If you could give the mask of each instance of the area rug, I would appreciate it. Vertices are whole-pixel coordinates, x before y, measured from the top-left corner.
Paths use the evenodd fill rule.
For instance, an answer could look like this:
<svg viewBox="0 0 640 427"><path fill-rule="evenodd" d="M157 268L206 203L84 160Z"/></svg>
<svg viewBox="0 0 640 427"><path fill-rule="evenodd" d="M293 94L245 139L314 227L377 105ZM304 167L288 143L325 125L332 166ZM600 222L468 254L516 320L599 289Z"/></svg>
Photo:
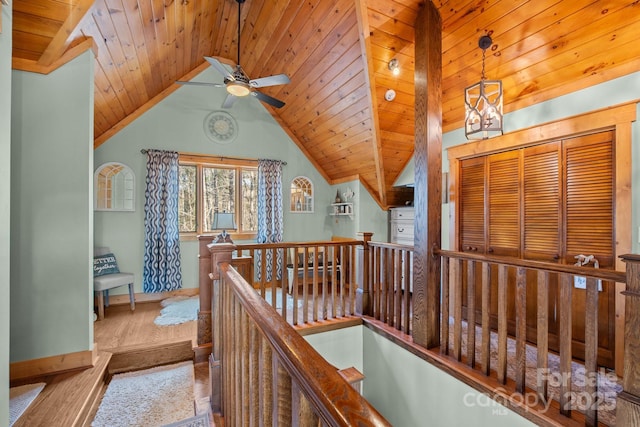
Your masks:
<svg viewBox="0 0 640 427"><path fill-rule="evenodd" d="M37 383L33 384L29 384L10 388L9 393L10 400L9 405L9 426L12 426L28 407L36 398L46 385L46 383Z"/></svg>
<svg viewBox="0 0 640 427"><path fill-rule="evenodd" d="M95 417L91 425L95 427L136 426L154 427L162 426L192 417L194 413L194 369L191 361L171 365L156 367L150 369L114 375L106 390Z"/></svg>
<svg viewBox="0 0 640 427"><path fill-rule="evenodd" d="M276 288L275 305L273 303L273 297L271 289L265 290L265 300L277 310L281 310L283 306L283 301L282 296L283 296L281 288ZM290 294L286 293L285 292L286 300L287 311L293 310L294 303L293 298ZM302 301L298 299L298 307L302 307ZM260 291L258 288L257 291L260 295Z"/></svg>
<svg viewBox="0 0 640 427"><path fill-rule="evenodd" d="M195 416L173 423L163 426L164 427L210 427L211 423L210 419L209 414L205 412L206 413L199 414Z"/></svg>
<svg viewBox="0 0 640 427"><path fill-rule="evenodd" d="M161 301L162 309L159 316L154 321L155 324L160 326L175 325L191 321L197 320L197 315L199 307L199 295L190 297L182 296L172 297Z"/></svg>

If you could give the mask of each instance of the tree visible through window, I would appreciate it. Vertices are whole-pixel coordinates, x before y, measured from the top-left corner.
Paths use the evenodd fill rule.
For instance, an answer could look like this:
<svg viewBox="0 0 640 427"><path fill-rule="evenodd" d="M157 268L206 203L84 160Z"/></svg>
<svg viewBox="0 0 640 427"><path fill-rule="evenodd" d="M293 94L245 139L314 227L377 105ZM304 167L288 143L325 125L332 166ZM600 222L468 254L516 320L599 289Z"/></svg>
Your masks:
<svg viewBox="0 0 640 427"><path fill-rule="evenodd" d="M181 155L179 170L179 219L180 231L183 235L188 234L200 234L213 233L217 231L213 227L214 213L219 212L234 212L237 231L231 231L235 234L243 234L247 239L257 232L257 162L247 161L235 161L212 157Z"/></svg>

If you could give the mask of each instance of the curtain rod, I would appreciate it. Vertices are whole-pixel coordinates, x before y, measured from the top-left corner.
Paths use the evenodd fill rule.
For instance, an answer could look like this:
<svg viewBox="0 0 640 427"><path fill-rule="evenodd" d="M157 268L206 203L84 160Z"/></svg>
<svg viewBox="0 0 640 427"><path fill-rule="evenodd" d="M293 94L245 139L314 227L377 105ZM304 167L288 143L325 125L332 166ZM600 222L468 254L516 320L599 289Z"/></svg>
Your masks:
<svg viewBox="0 0 640 427"><path fill-rule="evenodd" d="M229 159L227 160L250 161L256 161L259 159L252 159L235 157L231 156L213 155L196 154L184 153L178 153L181 154L196 157L218 158L221 160ZM267 160L280 161L282 165L287 165L287 161L282 161L275 159L265 159ZM140 152L145 155L148 151L148 149L141 149Z"/></svg>

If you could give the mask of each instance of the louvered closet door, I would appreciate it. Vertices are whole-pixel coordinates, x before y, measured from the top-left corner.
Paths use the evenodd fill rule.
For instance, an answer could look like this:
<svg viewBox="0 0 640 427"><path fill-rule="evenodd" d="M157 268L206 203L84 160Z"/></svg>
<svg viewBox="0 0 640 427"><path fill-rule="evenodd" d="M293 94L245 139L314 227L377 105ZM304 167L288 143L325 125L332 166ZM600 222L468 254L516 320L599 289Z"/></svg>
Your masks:
<svg viewBox="0 0 640 427"><path fill-rule="evenodd" d="M485 221L484 217L485 201L485 157L469 159L460 161L460 174L459 178L460 186L460 210L459 214L460 220L460 250L466 252L484 253L485 241Z"/></svg>
<svg viewBox="0 0 640 427"><path fill-rule="evenodd" d="M487 252L492 255L500 255L516 257L520 257L520 194L521 190L520 183L521 176L520 169L520 163L521 149L488 156L488 185Z"/></svg>
<svg viewBox="0 0 640 427"><path fill-rule="evenodd" d="M562 181L561 142L553 142L524 149L523 170L523 258L533 260L549 262L560 262L562 250L561 240L562 232ZM534 343L537 339L538 308L537 303L537 272L530 269L527 273L527 338ZM547 308L550 348L557 350L557 340L558 326L554 313L556 313L557 275L549 275Z"/></svg>
<svg viewBox="0 0 640 427"><path fill-rule="evenodd" d="M614 180L614 169L613 132L603 132L596 134L566 140L564 144L564 156L566 160L566 204L565 211L566 244L565 263L574 265L577 254L594 255L599 262L600 268L614 268ZM599 350L599 362L608 366L613 366L614 353L615 295L614 283L603 282L603 290L599 294L598 310L599 314L598 336ZM572 332L576 356L581 358L583 353L585 304L585 290L574 288L572 301L573 315L573 325Z"/></svg>

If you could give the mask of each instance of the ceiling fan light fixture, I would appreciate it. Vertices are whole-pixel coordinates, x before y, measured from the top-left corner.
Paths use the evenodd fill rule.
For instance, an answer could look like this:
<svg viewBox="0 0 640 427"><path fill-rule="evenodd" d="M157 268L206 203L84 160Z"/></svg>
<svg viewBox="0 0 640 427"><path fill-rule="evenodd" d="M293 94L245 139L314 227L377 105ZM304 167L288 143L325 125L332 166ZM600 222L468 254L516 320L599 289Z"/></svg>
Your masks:
<svg viewBox="0 0 640 427"><path fill-rule="evenodd" d="M242 82L237 80L232 82L227 83L226 88L228 93L235 96L239 97L243 97L249 95L250 91L250 86Z"/></svg>
<svg viewBox="0 0 640 427"><path fill-rule="evenodd" d="M503 93L501 80L485 80L485 52L492 44L491 38L487 35L482 35L479 40L479 46L482 50L482 72L480 82L470 86L465 89L465 135L467 139L486 139L503 134Z"/></svg>

